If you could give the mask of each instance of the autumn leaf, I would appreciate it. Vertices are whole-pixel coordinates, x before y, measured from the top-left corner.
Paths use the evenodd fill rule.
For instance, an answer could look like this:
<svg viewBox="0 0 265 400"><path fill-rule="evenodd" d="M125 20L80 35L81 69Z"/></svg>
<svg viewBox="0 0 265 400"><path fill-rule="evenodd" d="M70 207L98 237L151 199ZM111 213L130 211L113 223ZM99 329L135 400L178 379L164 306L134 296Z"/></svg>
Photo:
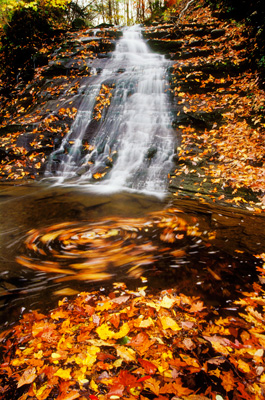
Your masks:
<svg viewBox="0 0 265 400"><path fill-rule="evenodd" d="M126 346L117 346L116 349L118 358L119 357L120 357L126 361L134 361L136 360L135 351L133 349L125 347Z"/></svg>
<svg viewBox="0 0 265 400"><path fill-rule="evenodd" d="M67 380L71 379L71 368L65 369L60 368L60 369L57 370L54 375L59 377L65 380Z"/></svg>
<svg viewBox="0 0 265 400"><path fill-rule="evenodd" d="M57 400L73 400L78 398L79 396L80 398L80 393L77 391L73 390L68 393L63 393L57 397Z"/></svg>
<svg viewBox="0 0 265 400"><path fill-rule="evenodd" d="M108 397L111 399L114 399L119 398L123 396L123 391L124 393L125 386L120 383L115 383L110 389L108 393Z"/></svg>
<svg viewBox="0 0 265 400"><path fill-rule="evenodd" d="M151 362L150 361L139 358L138 361L139 361L141 365L144 369L146 373L147 374L152 375L156 372L157 368L158 367Z"/></svg>
<svg viewBox="0 0 265 400"><path fill-rule="evenodd" d="M150 389L157 397L160 393L160 386L159 381L158 381L154 378L151 377L143 383L145 389Z"/></svg>
<svg viewBox="0 0 265 400"><path fill-rule="evenodd" d="M20 378L17 384L17 386L18 388L26 384L28 384L33 383L37 376L36 372L36 368L34 367L29 367L24 371L23 375Z"/></svg>
<svg viewBox="0 0 265 400"><path fill-rule="evenodd" d="M174 319L168 316L163 316L159 318L161 322L162 326L162 327L164 330L169 329L173 330L171 331L176 331L181 330L181 329Z"/></svg>
<svg viewBox="0 0 265 400"><path fill-rule="evenodd" d="M231 391L236 385L234 374L230 371L224 371L222 375L221 376L222 381L222 385L227 392Z"/></svg>

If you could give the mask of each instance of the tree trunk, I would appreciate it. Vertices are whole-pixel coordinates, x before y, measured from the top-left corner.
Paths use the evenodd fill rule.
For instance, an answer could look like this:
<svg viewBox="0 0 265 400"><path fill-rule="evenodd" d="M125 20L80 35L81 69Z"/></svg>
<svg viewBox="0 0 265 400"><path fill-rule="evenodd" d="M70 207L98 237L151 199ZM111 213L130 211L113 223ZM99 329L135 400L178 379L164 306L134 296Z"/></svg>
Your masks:
<svg viewBox="0 0 265 400"><path fill-rule="evenodd" d="M108 0L108 15L109 23L112 24L112 0Z"/></svg>

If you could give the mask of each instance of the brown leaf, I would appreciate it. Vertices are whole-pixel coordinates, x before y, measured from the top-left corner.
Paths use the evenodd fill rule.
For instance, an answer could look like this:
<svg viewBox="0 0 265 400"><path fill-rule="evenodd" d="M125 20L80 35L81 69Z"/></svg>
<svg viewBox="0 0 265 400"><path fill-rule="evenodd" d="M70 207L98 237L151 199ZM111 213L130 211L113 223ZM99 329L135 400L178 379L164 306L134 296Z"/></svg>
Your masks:
<svg viewBox="0 0 265 400"><path fill-rule="evenodd" d="M29 384L33 382L37 376L36 372L36 368L34 367L28 367L24 372L23 374L19 380L17 386L18 388L26 384Z"/></svg>

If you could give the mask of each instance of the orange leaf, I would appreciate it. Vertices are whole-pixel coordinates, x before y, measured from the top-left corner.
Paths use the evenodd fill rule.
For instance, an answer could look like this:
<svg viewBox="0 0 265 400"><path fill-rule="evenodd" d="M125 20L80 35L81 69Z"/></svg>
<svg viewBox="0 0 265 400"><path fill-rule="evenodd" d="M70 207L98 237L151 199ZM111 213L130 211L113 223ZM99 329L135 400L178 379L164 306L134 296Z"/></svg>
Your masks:
<svg viewBox="0 0 265 400"><path fill-rule="evenodd" d="M230 371L226 371L228 372L224 372L221 376L222 381L222 385L227 392L231 391L234 388L236 384L235 382L233 373Z"/></svg>
<svg viewBox="0 0 265 400"><path fill-rule="evenodd" d="M156 379L155 379L151 377L151 378L145 381L144 384L144 388L148 388L149 389L158 396L160 392L159 380L158 382Z"/></svg>
<svg viewBox="0 0 265 400"><path fill-rule="evenodd" d="M124 385L121 384L121 383L117 383L113 385L108 393L108 395L109 397L114 396L122 397L123 395L124 389L125 389Z"/></svg>
<svg viewBox="0 0 265 400"><path fill-rule="evenodd" d="M74 390L70 391L72 392L67 393L63 393L57 397L57 400L73 400L79 397L80 397L80 393Z"/></svg>
<svg viewBox="0 0 265 400"><path fill-rule="evenodd" d="M18 388L26 384L29 384L33 382L37 376L36 372L36 368L34 367L28 367L24 372L23 374L19 380L17 386Z"/></svg>

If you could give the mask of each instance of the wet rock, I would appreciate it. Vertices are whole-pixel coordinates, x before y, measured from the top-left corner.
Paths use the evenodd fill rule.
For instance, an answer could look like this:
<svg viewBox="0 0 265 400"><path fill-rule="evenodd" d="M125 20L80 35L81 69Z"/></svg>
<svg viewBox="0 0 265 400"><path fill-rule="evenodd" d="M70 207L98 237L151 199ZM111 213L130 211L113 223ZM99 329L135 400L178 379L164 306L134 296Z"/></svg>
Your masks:
<svg viewBox="0 0 265 400"><path fill-rule="evenodd" d="M198 129L211 129L214 123L220 123L222 119L222 113L225 111L222 109L210 112L203 112L205 111L198 112L180 112L178 116L174 119L173 126L176 127L180 125L192 125Z"/></svg>
<svg viewBox="0 0 265 400"><path fill-rule="evenodd" d="M157 148L153 146L149 148L147 152L146 157L149 159L151 159L155 156L157 152Z"/></svg>
<svg viewBox="0 0 265 400"><path fill-rule="evenodd" d="M183 51L176 53L175 54L172 58L174 60L187 59L197 57L206 57L215 53L213 49L209 49L205 50L195 49L197 50L189 51Z"/></svg>
<svg viewBox="0 0 265 400"><path fill-rule="evenodd" d="M79 176L81 176L85 174L85 173L89 171L90 167L90 165L88 164L84 165L83 165L76 170L76 174Z"/></svg>
<svg viewBox="0 0 265 400"><path fill-rule="evenodd" d="M169 41L165 41L154 39L149 39L147 42L151 49L159 53L164 54L171 52L175 52L182 47L182 42L177 40Z"/></svg>
<svg viewBox="0 0 265 400"><path fill-rule="evenodd" d="M41 67L47 65L48 65L48 56L42 53L37 53L33 55L32 60L33 58L34 68L36 68Z"/></svg>
<svg viewBox="0 0 265 400"><path fill-rule="evenodd" d="M83 29L87 27L87 24L85 20L81 18L78 17L74 19L72 23L72 27L74 30L78 30Z"/></svg>
<svg viewBox="0 0 265 400"><path fill-rule="evenodd" d="M225 35L226 32L225 29L215 29L213 30L212 30L210 34L211 34L212 39L215 39Z"/></svg>

